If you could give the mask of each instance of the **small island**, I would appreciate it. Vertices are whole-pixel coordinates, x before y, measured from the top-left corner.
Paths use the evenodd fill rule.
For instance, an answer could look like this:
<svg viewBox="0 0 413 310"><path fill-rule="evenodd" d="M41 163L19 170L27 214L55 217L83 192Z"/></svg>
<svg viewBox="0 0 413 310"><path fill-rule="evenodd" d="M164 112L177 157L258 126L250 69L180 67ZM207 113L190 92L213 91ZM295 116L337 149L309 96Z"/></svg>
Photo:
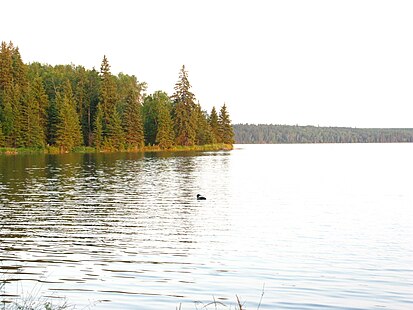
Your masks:
<svg viewBox="0 0 413 310"><path fill-rule="evenodd" d="M234 142L234 133L227 107L224 103L218 113L214 106L209 113L203 109L192 92L185 66L181 68L174 90L174 94L170 96L164 91L157 91L149 95L145 93L147 87L146 83L138 81L137 76L120 73L116 76L111 73L108 59L104 55L99 72L75 65L59 65L53 66L36 62L28 64L23 63L18 47L11 43L2 42L0 52L0 153L11 154L30 152L65 153L75 151L94 151L103 152L128 151L231 150Z"/></svg>

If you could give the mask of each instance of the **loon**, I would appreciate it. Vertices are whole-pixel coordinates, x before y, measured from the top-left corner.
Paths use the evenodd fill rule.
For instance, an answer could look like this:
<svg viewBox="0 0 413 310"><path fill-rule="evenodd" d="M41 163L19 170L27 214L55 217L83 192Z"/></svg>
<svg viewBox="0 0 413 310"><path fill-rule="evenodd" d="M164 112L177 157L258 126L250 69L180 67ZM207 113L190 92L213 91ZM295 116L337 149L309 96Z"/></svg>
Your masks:
<svg viewBox="0 0 413 310"><path fill-rule="evenodd" d="M197 194L197 200L205 200L207 199L203 196L199 194Z"/></svg>

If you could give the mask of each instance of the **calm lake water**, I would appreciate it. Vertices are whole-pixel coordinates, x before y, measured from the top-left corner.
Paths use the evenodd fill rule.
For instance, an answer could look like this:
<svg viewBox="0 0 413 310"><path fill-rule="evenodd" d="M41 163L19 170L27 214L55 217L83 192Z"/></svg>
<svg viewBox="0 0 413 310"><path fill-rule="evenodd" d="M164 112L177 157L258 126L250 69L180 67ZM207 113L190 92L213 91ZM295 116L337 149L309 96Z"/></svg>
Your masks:
<svg viewBox="0 0 413 310"><path fill-rule="evenodd" d="M61 297L79 309L175 309L181 304L183 310L200 308L215 299L234 309L237 294L247 309L257 309L262 295L261 309L413 309L413 144L332 144L328 145L238 145L230 152L185 153L28 155L22 156L0 156L0 299L0 309L8 308L3 302L44 297L58 304ZM196 201L197 192L206 195L207 201ZM216 309L213 304L206 309Z"/></svg>

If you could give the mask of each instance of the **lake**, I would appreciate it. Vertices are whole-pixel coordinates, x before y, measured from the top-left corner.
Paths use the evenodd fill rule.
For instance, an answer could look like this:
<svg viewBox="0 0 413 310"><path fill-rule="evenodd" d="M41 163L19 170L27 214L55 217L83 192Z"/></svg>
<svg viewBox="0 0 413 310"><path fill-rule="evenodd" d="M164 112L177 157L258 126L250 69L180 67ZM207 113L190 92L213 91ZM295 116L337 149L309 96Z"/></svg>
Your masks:
<svg viewBox="0 0 413 310"><path fill-rule="evenodd" d="M0 156L0 308L7 309L7 302L34 299L58 304L64 300L78 309L177 309L199 309L215 300L219 309L235 309L236 294L247 309L401 309L413 309L413 144L312 144L308 145L236 145L234 150L227 152L147 153L36 155ZM197 193L205 194L207 201L196 201ZM215 305L210 305L205 309L215 309Z"/></svg>

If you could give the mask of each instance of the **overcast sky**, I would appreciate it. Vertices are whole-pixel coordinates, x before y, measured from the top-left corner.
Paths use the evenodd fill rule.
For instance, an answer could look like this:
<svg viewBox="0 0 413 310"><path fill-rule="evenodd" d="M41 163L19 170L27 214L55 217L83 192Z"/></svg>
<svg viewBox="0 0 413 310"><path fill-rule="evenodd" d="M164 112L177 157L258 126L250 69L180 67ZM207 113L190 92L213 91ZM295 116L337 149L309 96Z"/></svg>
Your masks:
<svg viewBox="0 0 413 310"><path fill-rule="evenodd" d="M25 62L37 61L50 64L73 64L99 69L103 55L107 55L114 74L122 72L136 76L148 84L148 92L163 90L171 94L181 66L185 64L194 93L204 109L209 111L214 104L218 109L223 103L227 104L233 123L261 123L364 127L413 127L413 1L347 0L343 1L325 0L287 0L209 1L183 0L129 0L104 1L80 0L0 1L0 41L11 41L18 46Z"/></svg>

